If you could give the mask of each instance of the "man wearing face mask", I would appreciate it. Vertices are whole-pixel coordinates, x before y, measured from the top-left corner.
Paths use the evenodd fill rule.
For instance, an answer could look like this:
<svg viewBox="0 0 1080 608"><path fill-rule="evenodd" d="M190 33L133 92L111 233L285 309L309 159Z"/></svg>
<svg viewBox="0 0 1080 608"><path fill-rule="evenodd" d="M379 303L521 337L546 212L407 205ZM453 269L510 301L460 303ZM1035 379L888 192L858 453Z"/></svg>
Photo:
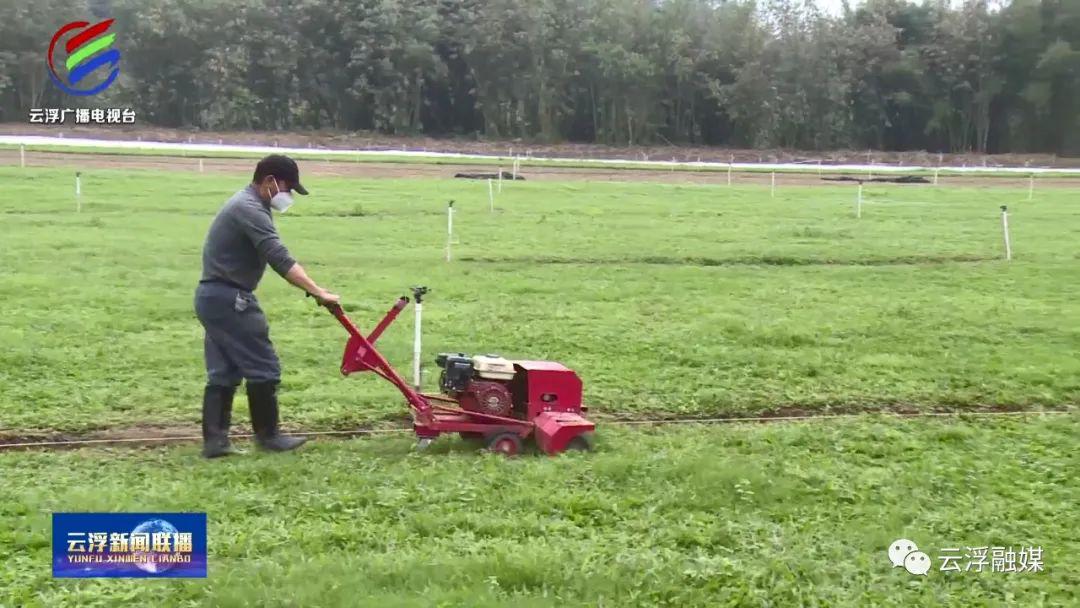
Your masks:
<svg viewBox="0 0 1080 608"><path fill-rule="evenodd" d="M241 381L245 380L251 420L257 446L270 451L292 450L304 443L306 439L281 435L279 431L279 412L276 392L281 373L279 361L269 336L269 325L254 294L267 265L290 283L312 295L323 305L339 302L340 297L317 285L291 255L279 237L273 222L271 209L284 213L292 204L291 192L307 195L308 191L300 184L297 162L286 156L270 155L258 162L252 182L229 199L221 209L210 227L203 250L203 271L195 296L195 311L205 330L204 349L207 377L202 408L203 456L210 458L237 453L230 445L228 436L234 394Z"/></svg>

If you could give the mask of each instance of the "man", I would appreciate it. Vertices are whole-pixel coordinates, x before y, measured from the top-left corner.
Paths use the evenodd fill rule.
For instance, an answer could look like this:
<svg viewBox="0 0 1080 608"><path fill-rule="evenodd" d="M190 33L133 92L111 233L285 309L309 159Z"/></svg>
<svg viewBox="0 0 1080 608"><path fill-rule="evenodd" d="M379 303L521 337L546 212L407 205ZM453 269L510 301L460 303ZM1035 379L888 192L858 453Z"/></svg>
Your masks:
<svg viewBox="0 0 1080 608"><path fill-rule="evenodd" d="M257 164L252 182L227 201L210 226L203 251L203 270L194 301L195 311L205 330L204 351L207 376L202 408L203 456L211 458L237 453L230 445L228 436L234 394L241 380L245 380L251 420L257 446L270 451L288 451L300 446L306 439L280 435L276 389L280 381L280 363L269 337L269 325L254 294L267 265L289 282L312 295L323 305L339 302L340 298L314 283L280 240L271 215L271 208L284 213L292 204L291 191L307 196L308 192L300 183L298 166L293 159L281 155L269 155Z"/></svg>

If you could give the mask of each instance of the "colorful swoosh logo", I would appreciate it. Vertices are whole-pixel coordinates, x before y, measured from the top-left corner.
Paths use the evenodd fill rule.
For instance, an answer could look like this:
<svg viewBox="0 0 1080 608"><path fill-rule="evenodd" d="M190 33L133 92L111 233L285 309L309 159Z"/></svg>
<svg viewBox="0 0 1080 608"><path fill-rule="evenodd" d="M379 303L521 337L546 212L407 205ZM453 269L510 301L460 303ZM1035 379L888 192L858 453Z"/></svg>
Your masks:
<svg viewBox="0 0 1080 608"><path fill-rule="evenodd" d="M97 94L112 85L119 73L118 63L121 57L120 52L112 47L116 37L115 33L107 33L115 19L109 19L93 25L88 22L80 21L68 23L59 29L54 35L49 46L47 59L51 77L55 84L70 95L87 96ZM77 86L85 80L97 81L89 77L105 66L113 68L106 78L90 88L81 88ZM63 62L66 78L58 72L56 57L61 48L66 52L67 58ZM77 31L62 46L58 48L58 42L67 35Z"/></svg>

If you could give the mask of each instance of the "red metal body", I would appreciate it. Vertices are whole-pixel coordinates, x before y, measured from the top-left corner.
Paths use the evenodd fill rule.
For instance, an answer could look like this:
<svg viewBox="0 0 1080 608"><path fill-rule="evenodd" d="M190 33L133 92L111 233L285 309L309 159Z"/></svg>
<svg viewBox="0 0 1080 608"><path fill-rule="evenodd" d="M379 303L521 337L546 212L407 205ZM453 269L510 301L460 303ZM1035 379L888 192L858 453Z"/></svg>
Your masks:
<svg viewBox="0 0 1080 608"><path fill-rule="evenodd" d="M545 412L581 412L582 382L574 371L556 362L544 361L514 361L516 374L510 384L515 403L523 404L527 408L522 414L530 420Z"/></svg>
<svg viewBox="0 0 1080 608"><path fill-rule="evenodd" d="M575 438L594 430L595 425L578 414L569 412L544 412L534 419L535 430L534 437L539 448L549 454L559 453L567 449Z"/></svg>
<svg viewBox="0 0 1080 608"><path fill-rule="evenodd" d="M341 366L342 375L371 371L395 385L404 396L412 412L414 433L421 439L432 439L443 433L478 434L486 438L497 438L506 434L515 435L523 440L535 431L536 443L545 453L552 454L565 450L575 436L594 430L594 425L580 416L582 383L574 372L557 363L532 361L517 362L515 378L509 385L515 402L527 403L526 411L520 412L521 418L485 413L481 404L475 409L463 409L456 400L446 396L422 394L407 383L375 348L374 344L388 326L409 303L409 298L404 296L399 299L371 333L365 337L337 304L327 307L349 334Z"/></svg>

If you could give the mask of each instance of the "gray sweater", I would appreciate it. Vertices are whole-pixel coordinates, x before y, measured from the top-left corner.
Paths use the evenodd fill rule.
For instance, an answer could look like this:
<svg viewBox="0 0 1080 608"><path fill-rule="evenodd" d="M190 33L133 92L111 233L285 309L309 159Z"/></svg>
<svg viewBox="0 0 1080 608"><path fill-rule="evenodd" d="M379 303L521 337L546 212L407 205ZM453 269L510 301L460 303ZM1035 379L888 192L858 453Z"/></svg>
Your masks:
<svg viewBox="0 0 1080 608"><path fill-rule="evenodd" d="M203 250L203 262L202 281L224 281L254 292L261 279L267 264L283 277L296 262L280 239L273 222L270 209L259 197L254 185L249 185L228 200L219 212L210 227Z"/></svg>

